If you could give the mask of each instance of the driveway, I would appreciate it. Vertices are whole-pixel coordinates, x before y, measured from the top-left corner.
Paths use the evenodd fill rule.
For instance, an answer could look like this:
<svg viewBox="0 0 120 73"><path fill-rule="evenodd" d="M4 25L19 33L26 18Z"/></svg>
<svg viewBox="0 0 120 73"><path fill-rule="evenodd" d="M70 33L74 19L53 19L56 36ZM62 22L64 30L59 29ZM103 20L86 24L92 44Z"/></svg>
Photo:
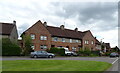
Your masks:
<svg viewBox="0 0 120 73"><path fill-rule="evenodd" d="M48 58L36 58L22 57L2 57L2 59L0 59L1 60L83 60L94 61L98 61L107 62L113 64L113 66L109 69L106 71L118 71L118 59L120 58L116 58L102 57L62 57Z"/></svg>

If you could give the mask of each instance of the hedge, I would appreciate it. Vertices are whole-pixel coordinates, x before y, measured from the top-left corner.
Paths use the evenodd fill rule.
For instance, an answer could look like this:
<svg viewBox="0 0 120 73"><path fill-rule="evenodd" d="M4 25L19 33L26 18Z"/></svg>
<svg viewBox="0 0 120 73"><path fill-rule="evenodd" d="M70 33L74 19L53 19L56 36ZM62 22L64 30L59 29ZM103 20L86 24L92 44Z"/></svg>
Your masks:
<svg viewBox="0 0 120 73"><path fill-rule="evenodd" d="M52 49L51 47L49 51L48 49L48 52L53 53L57 55L64 56L65 54L65 49L63 48L58 48L52 47Z"/></svg>
<svg viewBox="0 0 120 73"><path fill-rule="evenodd" d="M20 56L21 50L21 48L16 44L11 42L10 39L6 38L3 38L2 41L2 56Z"/></svg>

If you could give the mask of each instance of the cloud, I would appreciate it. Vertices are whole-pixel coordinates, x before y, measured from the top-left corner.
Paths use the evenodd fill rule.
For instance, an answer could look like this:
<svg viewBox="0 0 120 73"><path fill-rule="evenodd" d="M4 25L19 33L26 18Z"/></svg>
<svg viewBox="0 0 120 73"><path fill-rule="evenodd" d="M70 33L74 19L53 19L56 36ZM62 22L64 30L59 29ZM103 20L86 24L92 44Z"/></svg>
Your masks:
<svg viewBox="0 0 120 73"><path fill-rule="evenodd" d="M117 45L117 38L115 35L119 35L115 32L117 32L118 23L118 19L117 2L78 2L60 1L62 2L57 1L57 2L55 1L52 2L50 1L29 0L10 0L12 1L6 0L2 0L0 3L0 18L1 22L11 22L14 20L18 21L17 22L17 26L19 33L19 35L28 28L33 25L36 21L41 20L43 21L41 22L47 21L47 24L51 26L61 26L59 25L64 24L66 29L73 29L77 27L79 28L79 31L91 30L94 35L100 37L97 39L105 38L105 42L109 42L113 44L110 45L114 46ZM110 35L114 32L114 37ZM99 33L100 31L100 35ZM108 36L109 34L109 38ZM113 42L114 40L114 44Z"/></svg>

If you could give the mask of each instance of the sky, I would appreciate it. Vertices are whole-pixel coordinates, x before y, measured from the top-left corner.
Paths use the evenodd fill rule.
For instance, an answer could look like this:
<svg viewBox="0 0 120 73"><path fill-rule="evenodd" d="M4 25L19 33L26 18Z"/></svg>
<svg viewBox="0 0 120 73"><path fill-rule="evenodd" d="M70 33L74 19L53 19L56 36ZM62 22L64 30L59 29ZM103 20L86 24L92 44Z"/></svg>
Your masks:
<svg viewBox="0 0 120 73"><path fill-rule="evenodd" d="M109 2L106 0L85 0L81 2L80 0L50 0L52 1L48 0L1 0L0 3L0 22L3 22L12 23L14 19L16 22L17 27L19 36L27 29L39 20L43 21L42 22L46 21L47 23L47 25L52 26L59 27L60 25L64 25L65 27L65 28L74 30L77 27L79 31L82 31L91 30L92 33L100 42L101 40L106 43L110 43L111 47L118 46L118 7L118 1L116 0L109 0ZM19 38L20 40L20 37Z"/></svg>

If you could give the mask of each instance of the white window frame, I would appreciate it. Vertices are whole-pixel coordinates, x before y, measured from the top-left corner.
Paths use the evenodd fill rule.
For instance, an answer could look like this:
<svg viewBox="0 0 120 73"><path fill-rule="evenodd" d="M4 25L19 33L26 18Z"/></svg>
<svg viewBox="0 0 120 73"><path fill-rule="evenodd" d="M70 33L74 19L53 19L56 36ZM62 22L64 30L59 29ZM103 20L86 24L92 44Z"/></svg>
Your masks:
<svg viewBox="0 0 120 73"><path fill-rule="evenodd" d="M89 44L89 41L87 40L85 40L85 44Z"/></svg>
<svg viewBox="0 0 120 73"><path fill-rule="evenodd" d="M40 45L40 49L47 49L47 45Z"/></svg>
<svg viewBox="0 0 120 73"><path fill-rule="evenodd" d="M62 38L62 42L65 42L65 38Z"/></svg>
<svg viewBox="0 0 120 73"><path fill-rule="evenodd" d="M54 41L58 41L58 37L54 37L53 39Z"/></svg>
<svg viewBox="0 0 120 73"><path fill-rule="evenodd" d="M79 40L79 43L81 43L81 40Z"/></svg>
<svg viewBox="0 0 120 73"><path fill-rule="evenodd" d="M34 44L33 46L32 44L31 47L34 51L35 47Z"/></svg>
<svg viewBox="0 0 120 73"><path fill-rule="evenodd" d="M72 43L72 39L70 39L70 43Z"/></svg>
<svg viewBox="0 0 120 73"><path fill-rule="evenodd" d="M33 34L30 35L31 39L35 39L35 35Z"/></svg>
<svg viewBox="0 0 120 73"><path fill-rule="evenodd" d="M94 44L94 41L91 41L91 44Z"/></svg>
<svg viewBox="0 0 120 73"><path fill-rule="evenodd" d="M47 40L47 36L40 36L40 40Z"/></svg>
<svg viewBox="0 0 120 73"><path fill-rule="evenodd" d="M77 48L76 47L72 47L72 51L76 51Z"/></svg>
<svg viewBox="0 0 120 73"><path fill-rule="evenodd" d="M76 40L76 43L78 43L78 40Z"/></svg>

